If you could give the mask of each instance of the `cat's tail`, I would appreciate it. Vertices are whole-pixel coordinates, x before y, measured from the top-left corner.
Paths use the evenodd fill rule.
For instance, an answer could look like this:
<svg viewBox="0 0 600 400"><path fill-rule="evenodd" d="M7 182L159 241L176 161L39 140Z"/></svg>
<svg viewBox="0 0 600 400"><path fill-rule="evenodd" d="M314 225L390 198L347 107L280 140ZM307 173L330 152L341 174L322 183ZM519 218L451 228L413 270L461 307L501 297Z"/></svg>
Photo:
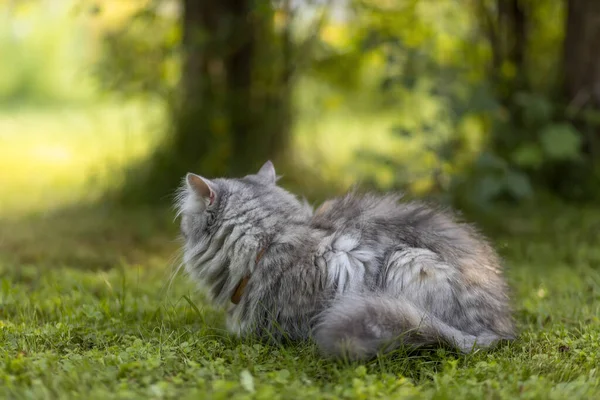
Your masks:
<svg viewBox="0 0 600 400"><path fill-rule="evenodd" d="M457 348L463 352L469 352L478 347L488 347L501 339L498 335L487 333L475 336L457 330L403 298L396 298L379 294L368 293L344 295L339 298L321 314L313 332L313 336L322 352L328 355L352 359L369 359L381 352L388 352L400 346L415 347L434 344L445 343Z"/></svg>

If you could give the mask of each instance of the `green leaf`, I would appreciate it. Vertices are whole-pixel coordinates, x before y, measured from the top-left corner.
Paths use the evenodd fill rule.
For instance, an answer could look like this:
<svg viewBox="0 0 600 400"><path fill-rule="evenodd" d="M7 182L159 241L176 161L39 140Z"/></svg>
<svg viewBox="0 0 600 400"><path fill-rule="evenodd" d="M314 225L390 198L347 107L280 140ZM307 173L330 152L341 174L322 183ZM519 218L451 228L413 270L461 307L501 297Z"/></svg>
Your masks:
<svg viewBox="0 0 600 400"><path fill-rule="evenodd" d="M254 381L252 374L246 369L245 369L241 372L240 377L240 382L241 386L249 392L251 393L255 392Z"/></svg>
<svg viewBox="0 0 600 400"><path fill-rule="evenodd" d="M515 103L522 108L524 112L524 118L529 124L533 125L535 124L549 121L552 115L553 109L552 103L545 97L541 95L531 93L521 92L515 95Z"/></svg>
<svg viewBox="0 0 600 400"><path fill-rule="evenodd" d="M527 143L518 147L512 155L511 160L517 165L521 167L538 168L541 166L544 160L544 153L540 146L536 144L532 143Z"/></svg>
<svg viewBox="0 0 600 400"><path fill-rule="evenodd" d="M482 152L479 156L476 162L476 167L480 170L499 171L503 171L507 169L507 165L506 161L494 154L489 152Z"/></svg>
<svg viewBox="0 0 600 400"><path fill-rule="evenodd" d="M566 123L560 124L552 124L543 129L540 136L541 145L546 155L552 159L557 160L574 160L578 158L580 154L581 136L579 132L570 124Z"/></svg>
<svg viewBox="0 0 600 400"><path fill-rule="evenodd" d="M504 183L501 178L490 175L486 175L475 185L475 193L477 197L481 203L486 203L492 200L502 192L504 185Z"/></svg>
<svg viewBox="0 0 600 400"><path fill-rule="evenodd" d="M506 174L505 178L505 182L506 188L515 198L520 199L530 198L533 194L533 190L531 186L529 178L524 174L518 171L511 170Z"/></svg>

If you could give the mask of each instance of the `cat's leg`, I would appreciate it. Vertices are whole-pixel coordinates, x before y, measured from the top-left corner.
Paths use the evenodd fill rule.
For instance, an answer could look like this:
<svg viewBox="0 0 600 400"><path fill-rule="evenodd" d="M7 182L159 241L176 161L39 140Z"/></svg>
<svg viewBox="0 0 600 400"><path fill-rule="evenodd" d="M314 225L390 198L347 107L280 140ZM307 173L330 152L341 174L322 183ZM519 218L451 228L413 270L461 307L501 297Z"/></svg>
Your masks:
<svg viewBox="0 0 600 400"><path fill-rule="evenodd" d="M460 331L446 324L434 316L415 305L405 298L388 296L380 293L364 293L360 294L345 294L339 297L321 314L312 334L323 353L333 356L354 359L369 359L381 352L387 352L400 346L415 347L433 344L446 343L468 353L478 347L486 347L491 344L486 338L486 343L479 343L477 337Z"/></svg>

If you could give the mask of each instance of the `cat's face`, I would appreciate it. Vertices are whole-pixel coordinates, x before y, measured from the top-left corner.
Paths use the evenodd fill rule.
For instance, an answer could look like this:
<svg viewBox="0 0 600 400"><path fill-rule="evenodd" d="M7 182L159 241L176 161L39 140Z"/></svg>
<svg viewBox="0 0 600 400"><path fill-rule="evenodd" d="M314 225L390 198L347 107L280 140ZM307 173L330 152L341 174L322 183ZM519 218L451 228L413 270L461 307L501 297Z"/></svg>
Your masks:
<svg viewBox="0 0 600 400"><path fill-rule="evenodd" d="M312 210L294 196L276 185L276 174L272 162L266 162L258 173L237 179L206 179L190 172L186 177L178 198L178 210L181 217L181 232L185 240L185 259L190 260L208 260L208 256L202 257L203 253L217 253L231 243L238 242L240 237L256 237L267 236L287 221L301 221L310 219ZM233 249L223 249L227 252ZM201 264L194 267L201 268Z"/></svg>

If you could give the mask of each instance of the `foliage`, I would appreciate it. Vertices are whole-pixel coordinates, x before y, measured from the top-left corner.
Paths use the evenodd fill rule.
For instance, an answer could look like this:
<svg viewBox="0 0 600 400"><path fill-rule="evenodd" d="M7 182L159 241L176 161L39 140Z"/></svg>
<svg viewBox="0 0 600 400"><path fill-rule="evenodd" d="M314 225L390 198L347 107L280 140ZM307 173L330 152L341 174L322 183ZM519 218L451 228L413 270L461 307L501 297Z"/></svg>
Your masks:
<svg viewBox="0 0 600 400"><path fill-rule="evenodd" d="M311 343L276 346L232 337L223 331L222 314L209 307L187 279L180 277L169 283L169 271L163 268L173 249L150 245L165 234L164 226L148 224L149 215L156 215L156 211L98 213L85 209L86 219L62 214L53 225L40 225L36 219L5 227L0 234L20 237L20 254L9 253L0 240L0 349L0 396L8 398L296 398L319 399L346 398L479 398L483 395L495 398L595 398L600 392L597 366L600 361L600 308L600 277L596 267L600 261L597 210L568 208L559 204L532 218L531 211L505 211L496 229L496 242L506 259L520 333L518 341L491 351L465 356L443 349L406 354L402 351L364 364L323 360ZM128 244L137 236L137 245L147 249L138 256L118 261L111 256L121 254L121 239ZM92 237L87 257L72 258L69 249L77 246ZM59 248L49 264L46 256L53 248ZM29 261L19 257L29 245ZM48 246L37 246L49 240Z"/></svg>
<svg viewBox="0 0 600 400"><path fill-rule="evenodd" d="M383 166L393 171L395 187L410 191L430 191L446 192L454 187L453 180L473 162L482 144L483 123L487 115L500 108L488 86L476 69L464 63L464 56L476 64L481 57L481 43L466 43L472 39L474 22L458 3L448 2L435 7L416 1L406 1L393 4L361 1L354 2L355 10L346 29L347 40L343 42L324 39L329 49L328 63L318 62L314 65L315 77L335 83L339 81L329 78L339 73L338 69L325 67L338 64L341 58L354 65L353 75L342 78L346 83L340 90L360 91L360 99L370 99L359 105L373 111L383 109L395 114L392 131L401 143L420 142L420 149L409 158L383 154L369 150L361 151L358 156L370 163ZM452 25L449 21L461 21Z"/></svg>
<svg viewBox="0 0 600 400"><path fill-rule="evenodd" d="M70 13L70 1L48 2L34 6L26 2L16 2L0 2L0 70L0 105L13 107L23 105L53 105L89 101L92 91L92 82L79 67L91 63L91 54L85 47L87 32L82 25L81 20L73 19Z"/></svg>
<svg viewBox="0 0 600 400"><path fill-rule="evenodd" d="M94 68L99 82L105 89L129 96L148 95L159 96L166 100L170 99L180 78L181 39L182 31L177 5L172 1L154 0L143 6L139 6L121 23L106 29L102 36L103 51ZM93 10L93 18L101 18L105 12L101 5Z"/></svg>
<svg viewBox="0 0 600 400"><path fill-rule="evenodd" d="M348 23L337 26L337 35L323 36L322 52L313 64L312 76L334 86L347 97L346 103L353 109L394 111L399 115L392 129L401 141L418 140L423 143L422 151L412 158L385 155L380 152L362 151L357 155L370 163L379 164L393 171L395 187L414 192L416 186L428 192L449 193L476 206L485 206L498 199L528 200L541 187L556 189L555 182L572 182L572 178L557 172L575 167L588 186L588 193L593 189L592 180L596 173L592 158L585 154L581 123L575 124L560 96L563 29L553 21L565 19L564 6L552 1L528 2L516 1L525 12L527 41L515 50L511 37L517 34L502 24L496 2L482 0L469 3L450 1L441 4L407 0L398 2L356 1ZM583 124L592 130L600 126L589 119ZM434 159L427 168L414 168L428 159ZM525 62L514 51L527 51Z"/></svg>
<svg viewBox="0 0 600 400"><path fill-rule="evenodd" d="M256 56L252 66L251 107L229 105L222 85L215 86L212 101L206 101L190 123L162 124L161 145L153 135L144 159L137 158L126 184L129 189L139 184L143 190L133 190L134 198L161 198L177 181L181 172L169 173L173 163L156 161L157 156L177 145L178 170L196 169L211 174L244 174L248 168L244 160L238 168L230 165L247 157L249 163L278 155L286 174L295 174L303 190L310 191L315 187L345 187L357 181L381 190L398 189L418 194L443 194L454 200L476 206L489 205L497 199L531 200L535 194L548 188L565 196L587 198L597 191L600 169L588 144L600 127L598 110L583 108L576 102L567 104L561 91L561 59L563 51L565 10L563 2L518 0L527 16L526 56L521 66L511 53L512 32L501 21L497 1L487 0L430 2L414 0L389 1L354 0L341 7L337 2L276 2L257 11L264 24L257 36ZM84 100L96 101L106 92L124 94L126 98L152 97L152 103L171 113L171 122L181 121L176 86L183 76L181 0L50 2L33 1L0 3L9 23L0 26L0 58L12 61L0 64L0 102L7 105L80 103ZM200 38L203 43L219 43L223 55L236 49L218 36ZM177 143L176 136L182 125L189 125L190 138ZM154 159L155 168L147 168L148 158ZM310 182L300 176L306 171L312 177ZM291 48L285 48L285 37L291 38ZM211 68L219 70L223 63L215 62ZM211 81L198 73L198 81ZM238 106L249 113L231 111ZM291 147L286 145L289 129Z"/></svg>

